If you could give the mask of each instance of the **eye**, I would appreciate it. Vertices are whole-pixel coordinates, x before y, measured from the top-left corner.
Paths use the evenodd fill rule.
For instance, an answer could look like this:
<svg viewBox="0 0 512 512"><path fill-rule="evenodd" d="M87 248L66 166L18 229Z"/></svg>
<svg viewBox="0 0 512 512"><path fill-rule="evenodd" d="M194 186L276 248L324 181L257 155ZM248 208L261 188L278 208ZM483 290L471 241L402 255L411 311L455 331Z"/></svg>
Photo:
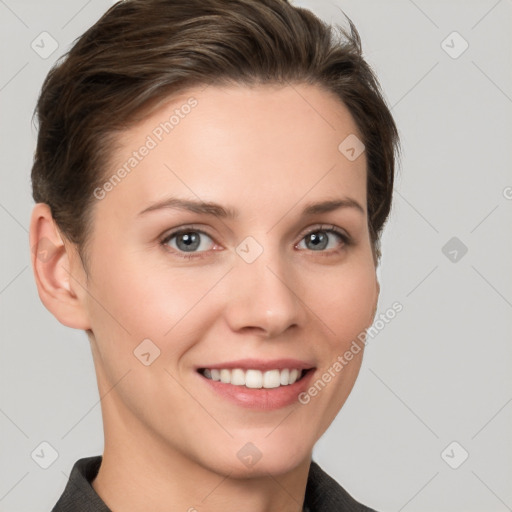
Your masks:
<svg viewBox="0 0 512 512"><path fill-rule="evenodd" d="M340 247L350 245L351 241L350 237L346 234L333 226L324 227L325 226L316 227L308 231L303 237L301 241L305 240L306 248L315 252L338 252ZM334 251L325 251L326 247L328 249L334 249ZM338 237L338 241L334 240Z"/></svg>
<svg viewBox="0 0 512 512"><path fill-rule="evenodd" d="M167 235L160 243L161 245L169 247L180 256L186 258L201 257L204 255L196 253L208 252L208 243L205 243L203 237L213 242L212 238L203 231L188 227L190 228L182 228Z"/></svg>
<svg viewBox="0 0 512 512"><path fill-rule="evenodd" d="M180 257L188 259L205 257L209 250L214 250L215 243L211 237L205 232L199 229L192 227L184 227L176 230L166 235L160 242L160 244ZM298 246L305 240L306 249L314 252L325 253L325 256L339 253L343 247L349 246L352 242L350 236L333 226L316 226L304 234ZM333 249L329 251L325 249Z"/></svg>

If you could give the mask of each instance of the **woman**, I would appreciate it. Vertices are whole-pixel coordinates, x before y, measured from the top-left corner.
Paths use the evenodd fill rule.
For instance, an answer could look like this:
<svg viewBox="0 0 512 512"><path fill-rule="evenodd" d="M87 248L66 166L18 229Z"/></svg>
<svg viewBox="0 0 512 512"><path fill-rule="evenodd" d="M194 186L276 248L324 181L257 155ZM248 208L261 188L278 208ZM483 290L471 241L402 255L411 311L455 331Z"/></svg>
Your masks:
<svg viewBox="0 0 512 512"><path fill-rule="evenodd" d="M380 290L375 271L380 258L379 239L390 209L398 134L374 74L361 55L360 39L354 26L337 34L307 10L296 8L282 0L126 0L113 6L75 45L46 78L38 103L39 134L32 173L34 206L30 229L34 273L41 301L62 324L88 333L102 405L105 441L104 455L81 459L74 465L68 485L53 511L76 510L113 511L296 511L367 510L312 460L312 449L344 404L356 380L364 351L365 331L373 322Z"/></svg>

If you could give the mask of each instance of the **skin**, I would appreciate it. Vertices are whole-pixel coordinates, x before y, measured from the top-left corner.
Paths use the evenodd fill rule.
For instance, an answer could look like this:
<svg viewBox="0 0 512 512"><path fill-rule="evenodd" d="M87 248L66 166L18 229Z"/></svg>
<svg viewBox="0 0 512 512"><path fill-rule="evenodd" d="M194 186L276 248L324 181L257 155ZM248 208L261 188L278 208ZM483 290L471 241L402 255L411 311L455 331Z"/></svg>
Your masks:
<svg viewBox="0 0 512 512"><path fill-rule="evenodd" d="M295 404L275 411L250 410L232 403L209 389L194 367L244 358L270 359L288 357L314 362L316 379L350 347L351 342L373 322L379 292L367 223L366 154L350 162L337 148L350 133L362 138L347 108L334 96L316 86L297 84L293 86L223 86L191 89L176 97L120 136L122 147L114 153L106 177L111 176L144 142L153 129L193 96L199 104L103 199L96 202L87 276L74 246L59 232L46 205L36 204L31 218L30 235L38 294L46 307L63 325L88 331L95 366L104 423L105 446L102 465L92 487L111 509L129 512L183 510L236 512L301 511L313 447L329 426L351 392L362 362L362 349L308 405ZM239 218L231 219L164 208L139 216L148 205L170 196L216 202L239 211ZM165 245L159 243L172 229L192 225L205 231L195 259L184 259L176 237ZM344 208L303 219L300 215L305 204L347 196L358 202L364 209ZM328 247L316 249L307 234L309 230L335 226L353 238L348 246L337 235L328 233ZM146 367L134 355L133 350L147 337L160 349L160 356ZM252 236L264 251L249 265L234 249L248 236ZM263 454L252 468L242 464L236 453L249 441ZM36 258L42 240L53 248L50 258Z"/></svg>

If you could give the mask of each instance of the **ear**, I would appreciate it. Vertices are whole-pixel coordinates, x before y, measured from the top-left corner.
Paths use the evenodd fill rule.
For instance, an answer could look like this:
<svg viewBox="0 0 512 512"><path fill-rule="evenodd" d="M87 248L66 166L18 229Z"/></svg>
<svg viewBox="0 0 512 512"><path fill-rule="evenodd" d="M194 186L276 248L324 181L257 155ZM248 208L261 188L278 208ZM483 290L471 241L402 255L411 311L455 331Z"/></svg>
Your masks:
<svg viewBox="0 0 512 512"><path fill-rule="evenodd" d="M375 296L373 313L371 317L371 320L369 325L372 325L377 311L378 305L378 301L380 293L380 284L377 277L375 282L376 284L376 291Z"/></svg>
<svg viewBox="0 0 512 512"><path fill-rule="evenodd" d="M29 235L31 251L31 262L39 296L44 305L63 325L78 329L89 330L90 326L87 308L87 290L86 275L75 247L69 241L65 244L53 218L49 205L42 203L37 203L33 209L31 217Z"/></svg>

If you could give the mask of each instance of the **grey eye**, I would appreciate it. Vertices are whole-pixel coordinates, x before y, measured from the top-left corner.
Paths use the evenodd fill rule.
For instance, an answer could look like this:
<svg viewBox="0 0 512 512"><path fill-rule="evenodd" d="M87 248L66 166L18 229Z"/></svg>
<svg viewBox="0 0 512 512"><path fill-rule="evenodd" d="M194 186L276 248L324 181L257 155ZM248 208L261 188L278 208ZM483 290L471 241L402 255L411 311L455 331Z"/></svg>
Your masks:
<svg viewBox="0 0 512 512"><path fill-rule="evenodd" d="M204 247L204 242L202 238L204 237L212 241L212 239L204 232L196 230L184 230L179 232L171 233L164 242L164 243L168 244L173 248L183 252L199 252L209 249ZM203 247L201 251L196 250L201 247ZM175 239L175 243L170 243Z"/></svg>
<svg viewBox="0 0 512 512"><path fill-rule="evenodd" d="M346 241L342 234L332 229L317 229L310 232L304 236L302 240L305 241L306 249L318 252L327 249L335 249ZM339 240L332 242L331 239L333 236ZM331 245L328 245L331 241Z"/></svg>

